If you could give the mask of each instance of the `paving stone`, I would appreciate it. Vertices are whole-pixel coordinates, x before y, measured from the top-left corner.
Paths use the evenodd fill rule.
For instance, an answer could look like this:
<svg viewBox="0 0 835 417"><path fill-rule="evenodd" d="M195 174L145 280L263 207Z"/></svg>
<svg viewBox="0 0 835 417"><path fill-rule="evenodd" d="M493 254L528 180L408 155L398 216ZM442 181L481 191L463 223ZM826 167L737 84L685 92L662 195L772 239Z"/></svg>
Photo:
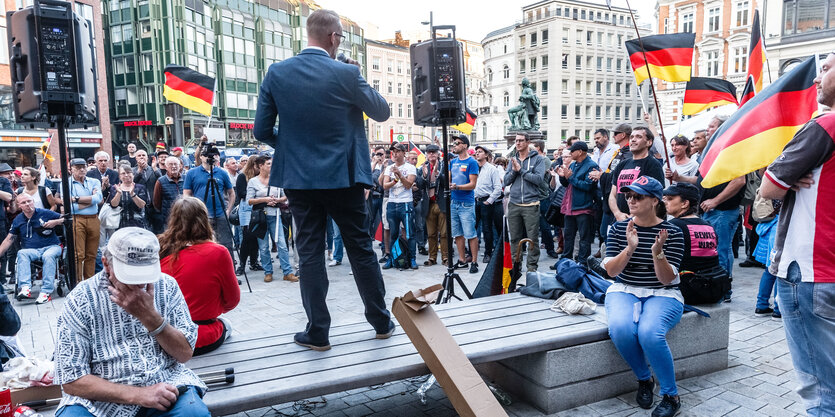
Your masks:
<svg viewBox="0 0 835 417"><path fill-rule="evenodd" d="M715 397L709 399L694 407L690 410L693 414L703 416L722 416L740 407L740 406L720 398Z"/></svg>
<svg viewBox="0 0 835 417"><path fill-rule="evenodd" d="M725 417L767 417L767 415L760 413L760 412L744 408L745 407L740 407L725 415Z"/></svg>
<svg viewBox="0 0 835 417"><path fill-rule="evenodd" d="M748 409L753 410L757 410L763 407L769 403L759 399L752 398L729 390L718 395L714 398L720 398L741 406Z"/></svg>
<svg viewBox="0 0 835 417"><path fill-rule="evenodd" d="M612 398L605 400L601 401L590 404L588 406L597 412L603 415L608 416L621 411L632 408L632 406L625 402L624 402L617 398Z"/></svg>
<svg viewBox="0 0 835 417"><path fill-rule="evenodd" d="M772 417L794 417L798 415L794 412L784 408L770 404L758 410L761 413L767 416Z"/></svg>
<svg viewBox="0 0 835 417"><path fill-rule="evenodd" d="M555 415L558 417L597 417L602 415L593 409L588 406L582 406L560 412Z"/></svg>
<svg viewBox="0 0 835 417"><path fill-rule="evenodd" d="M791 391L790 389L773 384L769 382L764 382L756 386L757 389L764 392L777 396L781 396Z"/></svg>

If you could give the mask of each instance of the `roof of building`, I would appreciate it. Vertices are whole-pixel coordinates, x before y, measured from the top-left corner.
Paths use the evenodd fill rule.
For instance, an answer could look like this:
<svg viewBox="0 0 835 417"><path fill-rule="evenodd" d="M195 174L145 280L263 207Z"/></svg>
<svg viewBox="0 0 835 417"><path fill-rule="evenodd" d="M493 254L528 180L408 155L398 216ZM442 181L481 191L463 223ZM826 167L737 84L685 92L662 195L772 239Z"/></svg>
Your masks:
<svg viewBox="0 0 835 417"><path fill-rule="evenodd" d="M516 24L514 24L497 30L495 30L487 34L484 38L485 39L511 31L516 27Z"/></svg>
<svg viewBox="0 0 835 417"><path fill-rule="evenodd" d="M372 45L394 49L403 50L408 50L408 48L396 45L391 43L374 40L370 39L366 39L366 43Z"/></svg>

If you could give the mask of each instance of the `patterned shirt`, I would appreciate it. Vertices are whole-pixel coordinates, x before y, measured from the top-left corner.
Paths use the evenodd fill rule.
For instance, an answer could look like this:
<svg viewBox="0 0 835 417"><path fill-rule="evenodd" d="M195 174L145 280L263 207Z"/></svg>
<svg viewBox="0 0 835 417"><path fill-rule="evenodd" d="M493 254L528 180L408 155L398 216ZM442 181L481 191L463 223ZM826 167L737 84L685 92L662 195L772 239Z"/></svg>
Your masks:
<svg viewBox="0 0 835 417"><path fill-rule="evenodd" d="M110 300L108 288L109 281L103 271L82 282L68 295L57 323L57 345L55 351L55 384L68 384L86 375L94 375L114 383L143 387L165 382L175 386L193 385L205 393L206 387L192 371L165 352L139 320ZM198 326L192 322L187 305L175 279L162 273L160 278L154 285L154 303L157 310L169 320L170 325L182 332L193 349L196 343ZM81 405L96 417L134 417L140 410L141 406L94 401L64 393L60 406Z"/></svg>
<svg viewBox="0 0 835 417"><path fill-rule="evenodd" d="M653 257L651 249L656 237L662 229L667 229L668 237L663 247L663 252L676 275L684 254L684 242L682 231L676 226L665 220L653 227L643 227L635 225L639 240L638 246L622 272L616 277L616 281L632 286L652 288L661 288L665 286L658 279L654 267ZM609 231L606 246L606 261L617 256L627 247L626 230L630 219L613 223ZM677 276L670 285L680 284Z"/></svg>

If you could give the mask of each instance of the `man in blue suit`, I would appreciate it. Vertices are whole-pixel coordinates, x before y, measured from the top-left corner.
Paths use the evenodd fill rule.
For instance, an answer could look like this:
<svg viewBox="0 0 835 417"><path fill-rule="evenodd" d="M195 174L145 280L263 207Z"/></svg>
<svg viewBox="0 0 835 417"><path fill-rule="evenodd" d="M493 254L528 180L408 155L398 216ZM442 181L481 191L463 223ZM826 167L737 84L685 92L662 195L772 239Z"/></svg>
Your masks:
<svg viewBox="0 0 835 417"><path fill-rule="evenodd" d="M343 35L339 16L332 10L316 10L307 19L308 46L295 57L271 65L261 86L254 129L254 137L276 149L269 185L284 188L297 228L295 237L299 256L300 290L308 321L305 331L295 334L294 339L297 344L319 351L330 350L329 337L330 317L326 303L328 284L324 257L327 216L331 216L339 228L350 260L354 278L365 307L365 315L379 339L389 338L395 329L384 301L385 289L381 273L368 231L364 191L372 186L370 155L363 120L363 112L373 119L381 122L389 119L389 108L386 101L362 78L358 62L349 59L347 63L336 61L335 57ZM275 125L277 115L280 123Z"/></svg>

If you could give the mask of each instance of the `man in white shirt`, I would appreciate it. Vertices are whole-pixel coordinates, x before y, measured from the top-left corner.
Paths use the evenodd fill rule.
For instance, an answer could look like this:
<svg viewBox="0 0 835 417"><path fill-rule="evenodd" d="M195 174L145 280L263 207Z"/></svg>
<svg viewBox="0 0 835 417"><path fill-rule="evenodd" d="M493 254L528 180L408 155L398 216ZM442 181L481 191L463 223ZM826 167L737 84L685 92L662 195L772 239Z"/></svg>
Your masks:
<svg viewBox="0 0 835 417"><path fill-rule="evenodd" d="M394 164L387 167L383 176L384 180L383 187L389 191L389 198L387 204L387 218L391 235L391 247L394 248L400 233L400 227L403 226L405 230L405 237L408 242L408 247L411 258L409 265L411 269L418 269L415 259L416 253L416 241L414 229L414 212L412 188L416 180L416 168L405 161L406 145L396 143L391 146L392 157ZM394 260L395 256L390 256L382 269L389 269L395 266Z"/></svg>
<svg viewBox="0 0 835 417"><path fill-rule="evenodd" d="M498 245L502 230L503 204L503 182L504 174L502 170L491 163L493 156L491 151L481 146L475 146L475 158L480 167L475 190L476 216L476 225L481 221L483 237L485 244L485 252L482 260L486 265L491 258L494 248Z"/></svg>
<svg viewBox="0 0 835 417"><path fill-rule="evenodd" d="M594 136L595 148L593 152L592 159L599 167L607 167L609 163L618 149L618 146L610 142L609 135L609 130L601 128L595 131Z"/></svg>

